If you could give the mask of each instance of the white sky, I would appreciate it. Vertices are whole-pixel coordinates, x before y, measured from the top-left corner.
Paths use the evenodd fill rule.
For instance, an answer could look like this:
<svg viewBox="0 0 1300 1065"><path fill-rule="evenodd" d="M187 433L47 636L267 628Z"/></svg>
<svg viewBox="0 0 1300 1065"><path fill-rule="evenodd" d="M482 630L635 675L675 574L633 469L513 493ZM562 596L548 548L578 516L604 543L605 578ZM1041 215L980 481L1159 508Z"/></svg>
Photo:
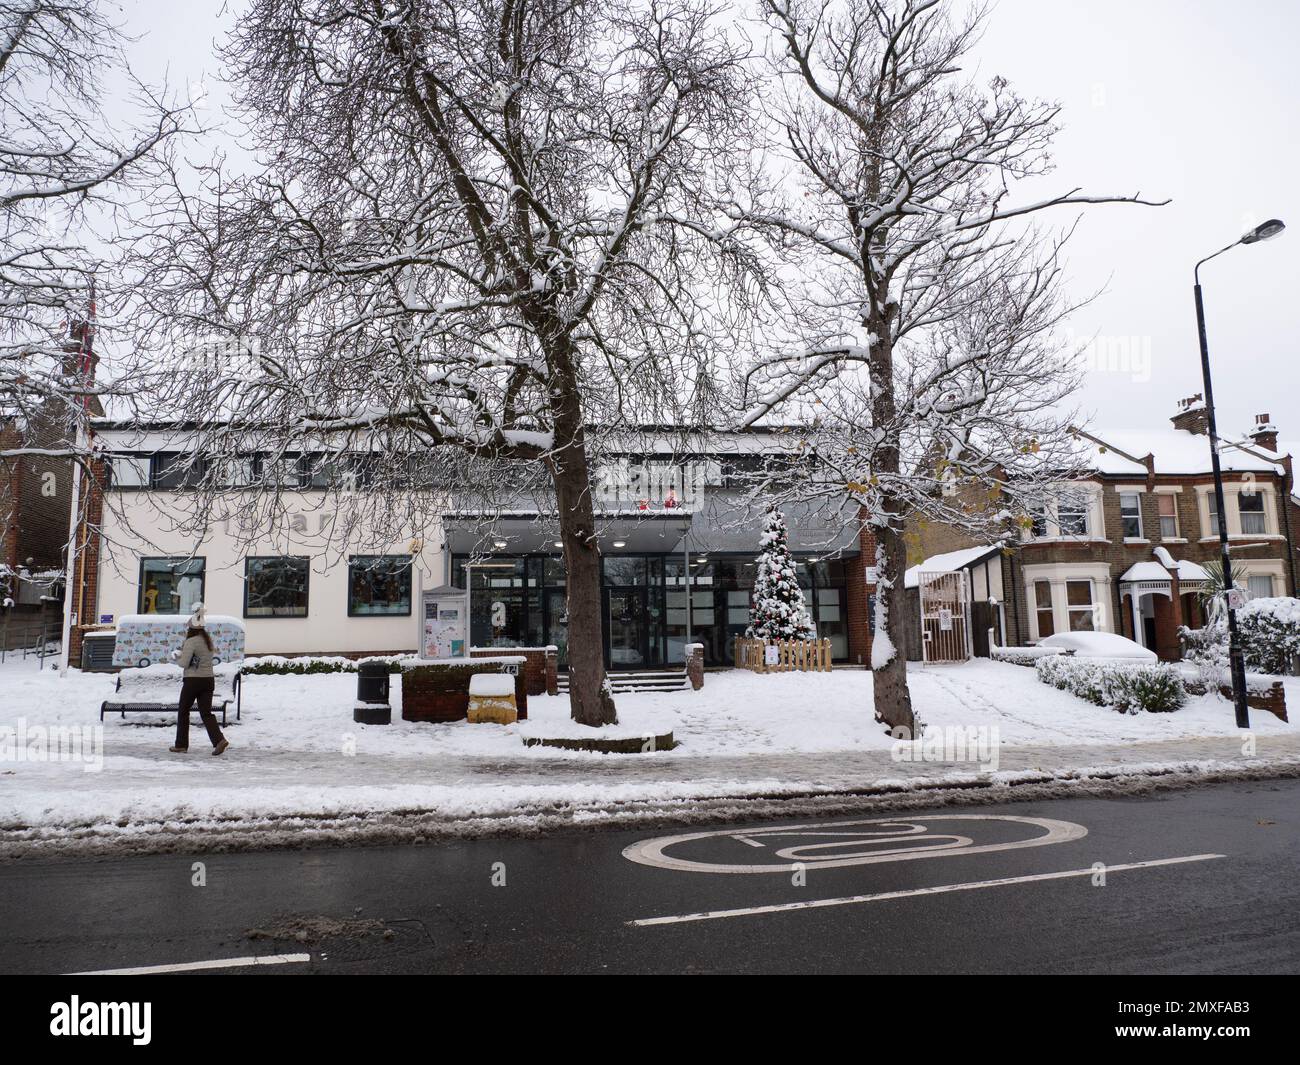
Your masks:
<svg viewBox="0 0 1300 1065"><path fill-rule="evenodd" d="M1300 147L1292 117L1300 102L1294 43L1300 36L1300 3L1282 0L998 0L976 54L981 80L1002 73L1022 94L1060 101L1064 128L1055 145L1057 171L1043 191L1082 187L1090 193L1133 193L1174 200L1166 207L1101 206L1089 210L1068 254L1072 293L1081 296L1105 286L1100 298L1072 319L1076 336L1099 338L1081 402L1099 427L1166 427L1178 398L1202 391L1191 288L1193 264L1265 218L1281 217L1294 228L1272 242L1238 248L1207 266L1202 273L1220 428L1225 437L1243 433L1258 412L1270 412L1284 439L1300 440L1300 377L1296 342L1300 332ZM124 26L139 41L129 50L138 76L180 89L218 71L211 44L241 0L121 0ZM209 80L210 115L218 116L225 91Z"/></svg>

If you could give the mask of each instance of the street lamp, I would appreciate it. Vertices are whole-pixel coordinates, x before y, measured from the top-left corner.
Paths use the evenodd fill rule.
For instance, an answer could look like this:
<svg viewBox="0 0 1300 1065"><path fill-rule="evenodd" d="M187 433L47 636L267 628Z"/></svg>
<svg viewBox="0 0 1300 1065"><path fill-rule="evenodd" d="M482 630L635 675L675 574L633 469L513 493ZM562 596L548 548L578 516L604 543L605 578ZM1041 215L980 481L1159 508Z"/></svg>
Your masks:
<svg viewBox="0 0 1300 1065"><path fill-rule="evenodd" d="M1277 237L1285 228L1284 222L1271 218L1244 235L1240 239L1197 263L1194 272L1194 289L1207 419L1207 429L1210 442L1216 507L1218 518L1221 564L1229 635L1229 661L1237 728L1249 728L1244 662L1231 594L1234 589L1220 459L1201 284L1199 280L1199 270L1202 265L1239 244L1251 244Z"/></svg>

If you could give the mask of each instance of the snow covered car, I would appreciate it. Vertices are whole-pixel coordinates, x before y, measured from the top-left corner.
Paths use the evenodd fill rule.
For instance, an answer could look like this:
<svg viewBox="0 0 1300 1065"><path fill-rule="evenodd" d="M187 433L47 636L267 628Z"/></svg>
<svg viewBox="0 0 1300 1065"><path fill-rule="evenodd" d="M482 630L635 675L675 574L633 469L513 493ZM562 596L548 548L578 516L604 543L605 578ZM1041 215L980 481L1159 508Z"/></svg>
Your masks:
<svg viewBox="0 0 1300 1065"><path fill-rule="evenodd" d="M1057 647L1073 653L1077 657L1127 660L1153 664L1158 660L1155 653L1132 640L1117 634L1092 631L1072 631L1049 636L1039 641L1038 647Z"/></svg>

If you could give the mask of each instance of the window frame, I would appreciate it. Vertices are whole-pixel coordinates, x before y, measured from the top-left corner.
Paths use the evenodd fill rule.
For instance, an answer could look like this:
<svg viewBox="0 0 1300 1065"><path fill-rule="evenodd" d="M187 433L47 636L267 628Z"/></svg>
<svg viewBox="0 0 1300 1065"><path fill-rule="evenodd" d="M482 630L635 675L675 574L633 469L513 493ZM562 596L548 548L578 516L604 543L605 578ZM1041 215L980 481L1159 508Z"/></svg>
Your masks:
<svg viewBox="0 0 1300 1065"><path fill-rule="evenodd" d="M139 558L138 571L137 596L137 613L142 615L147 614L143 600L145 585L146 564L152 562L173 563L169 568L175 570L175 563L198 563L201 567L199 572L200 584L199 602L206 602L206 556L143 556ZM173 615L177 612L168 610L166 614ZM195 574L184 574L189 577Z"/></svg>
<svg viewBox="0 0 1300 1065"><path fill-rule="evenodd" d="M414 556L409 554L387 554L385 555L359 555L349 556L346 592L347 617L352 618L388 618L412 616L414 604L414 587L413 578ZM354 609L353 590L354 570L360 563L373 563L379 560L400 560L404 560L407 607L405 611L361 612Z"/></svg>
<svg viewBox="0 0 1300 1065"><path fill-rule="evenodd" d="M1242 535L1247 536L1269 535L1269 526L1266 503L1263 491L1257 489L1253 492L1249 493L1242 491L1237 492L1237 505L1239 522ZM1259 529L1246 529L1246 520L1248 516L1253 519L1258 517ZM1246 500L1250 500L1258 509L1245 510L1242 503Z"/></svg>
<svg viewBox="0 0 1300 1065"><path fill-rule="evenodd" d="M1160 535L1162 540L1176 540L1181 538L1180 526L1178 512L1178 504L1177 494L1170 492L1157 492L1157 513ZM1172 521L1173 533L1166 533L1165 524L1167 519ZM1165 500L1169 501L1168 505L1170 510L1170 514L1164 514L1160 508L1165 504Z"/></svg>
<svg viewBox="0 0 1300 1065"><path fill-rule="evenodd" d="M1134 491L1124 491L1118 493L1121 523L1121 535L1123 540L1145 540L1142 510L1142 493ZM1134 501L1134 510L1130 513L1126 512L1125 505L1126 498ZM1131 520L1136 521L1136 531L1130 533L1128 524Z"/></svg>
<svg viewBox="0 0 1300 1065"><path fill-rule="evenodd" d="M245 563L243 587L243 618L254 620L300 620L309 617L310 601L311 556L279 555L245 556ZM304 562L302 595L304 601L301 613L283 614L272 613L260 614L249 614L249 605L251 578L250 570L252 563L260 561L283 561L284 559Z"/></svg>
<svg viewBox="0 0 1300 1065"><path fill-rule="evenodd" d="M1096 589L1094 579L1087 577L1067 578L1064 583L1067 631L1072 632L1088 631L1093 632L1101 631L1098 626ZM1084 585L1088 591L1088 604L1075 604L1070 601L1069 593L1071 585ZM1089 620L1088 628L1076 628L1072 622L1072 615L1085 612Z"/></svg>
<svg viewBox="0 0 1300 1065"><path fill-rule="evenodd" d="M1040 640L1055 634L1055 620L1052 584L1050 580L1042 578L1033 579L1035 622L1037 636ZM1047 602L1045 606L1040 602L1039 587L1045 587ZM1047 614L1049 631L1043 632L1043 613Z"/></svg>

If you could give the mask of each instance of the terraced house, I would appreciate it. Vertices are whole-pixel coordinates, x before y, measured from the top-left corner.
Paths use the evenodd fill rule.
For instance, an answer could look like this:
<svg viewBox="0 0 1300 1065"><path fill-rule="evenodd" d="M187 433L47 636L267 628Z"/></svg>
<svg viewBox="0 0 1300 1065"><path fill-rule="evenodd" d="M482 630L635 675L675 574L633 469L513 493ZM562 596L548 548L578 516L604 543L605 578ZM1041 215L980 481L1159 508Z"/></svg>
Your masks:
<svg viewBox="0 0 1300 1065"><path fill-rule="evenodd" d="M1225 521L1239 578L1251 597L1296 595L1295 504L1292 445L1281 445L1270 415L1259 414L1251 431L1240 441L1224 439L1220 457L1225 484L1225 515L1216 512L1204 403L1199 396L1182 402L1167 431L1078 431L1087 448L1086 477L1063 485L1056 499L1043 507L1003 567L1007 644L1028 644L1065 629L1119 632L1170 660L1180 657L1178 627L1203 623L1199 594L1208 576L1205 566L1219 558L1219 520Z"/></svg>

